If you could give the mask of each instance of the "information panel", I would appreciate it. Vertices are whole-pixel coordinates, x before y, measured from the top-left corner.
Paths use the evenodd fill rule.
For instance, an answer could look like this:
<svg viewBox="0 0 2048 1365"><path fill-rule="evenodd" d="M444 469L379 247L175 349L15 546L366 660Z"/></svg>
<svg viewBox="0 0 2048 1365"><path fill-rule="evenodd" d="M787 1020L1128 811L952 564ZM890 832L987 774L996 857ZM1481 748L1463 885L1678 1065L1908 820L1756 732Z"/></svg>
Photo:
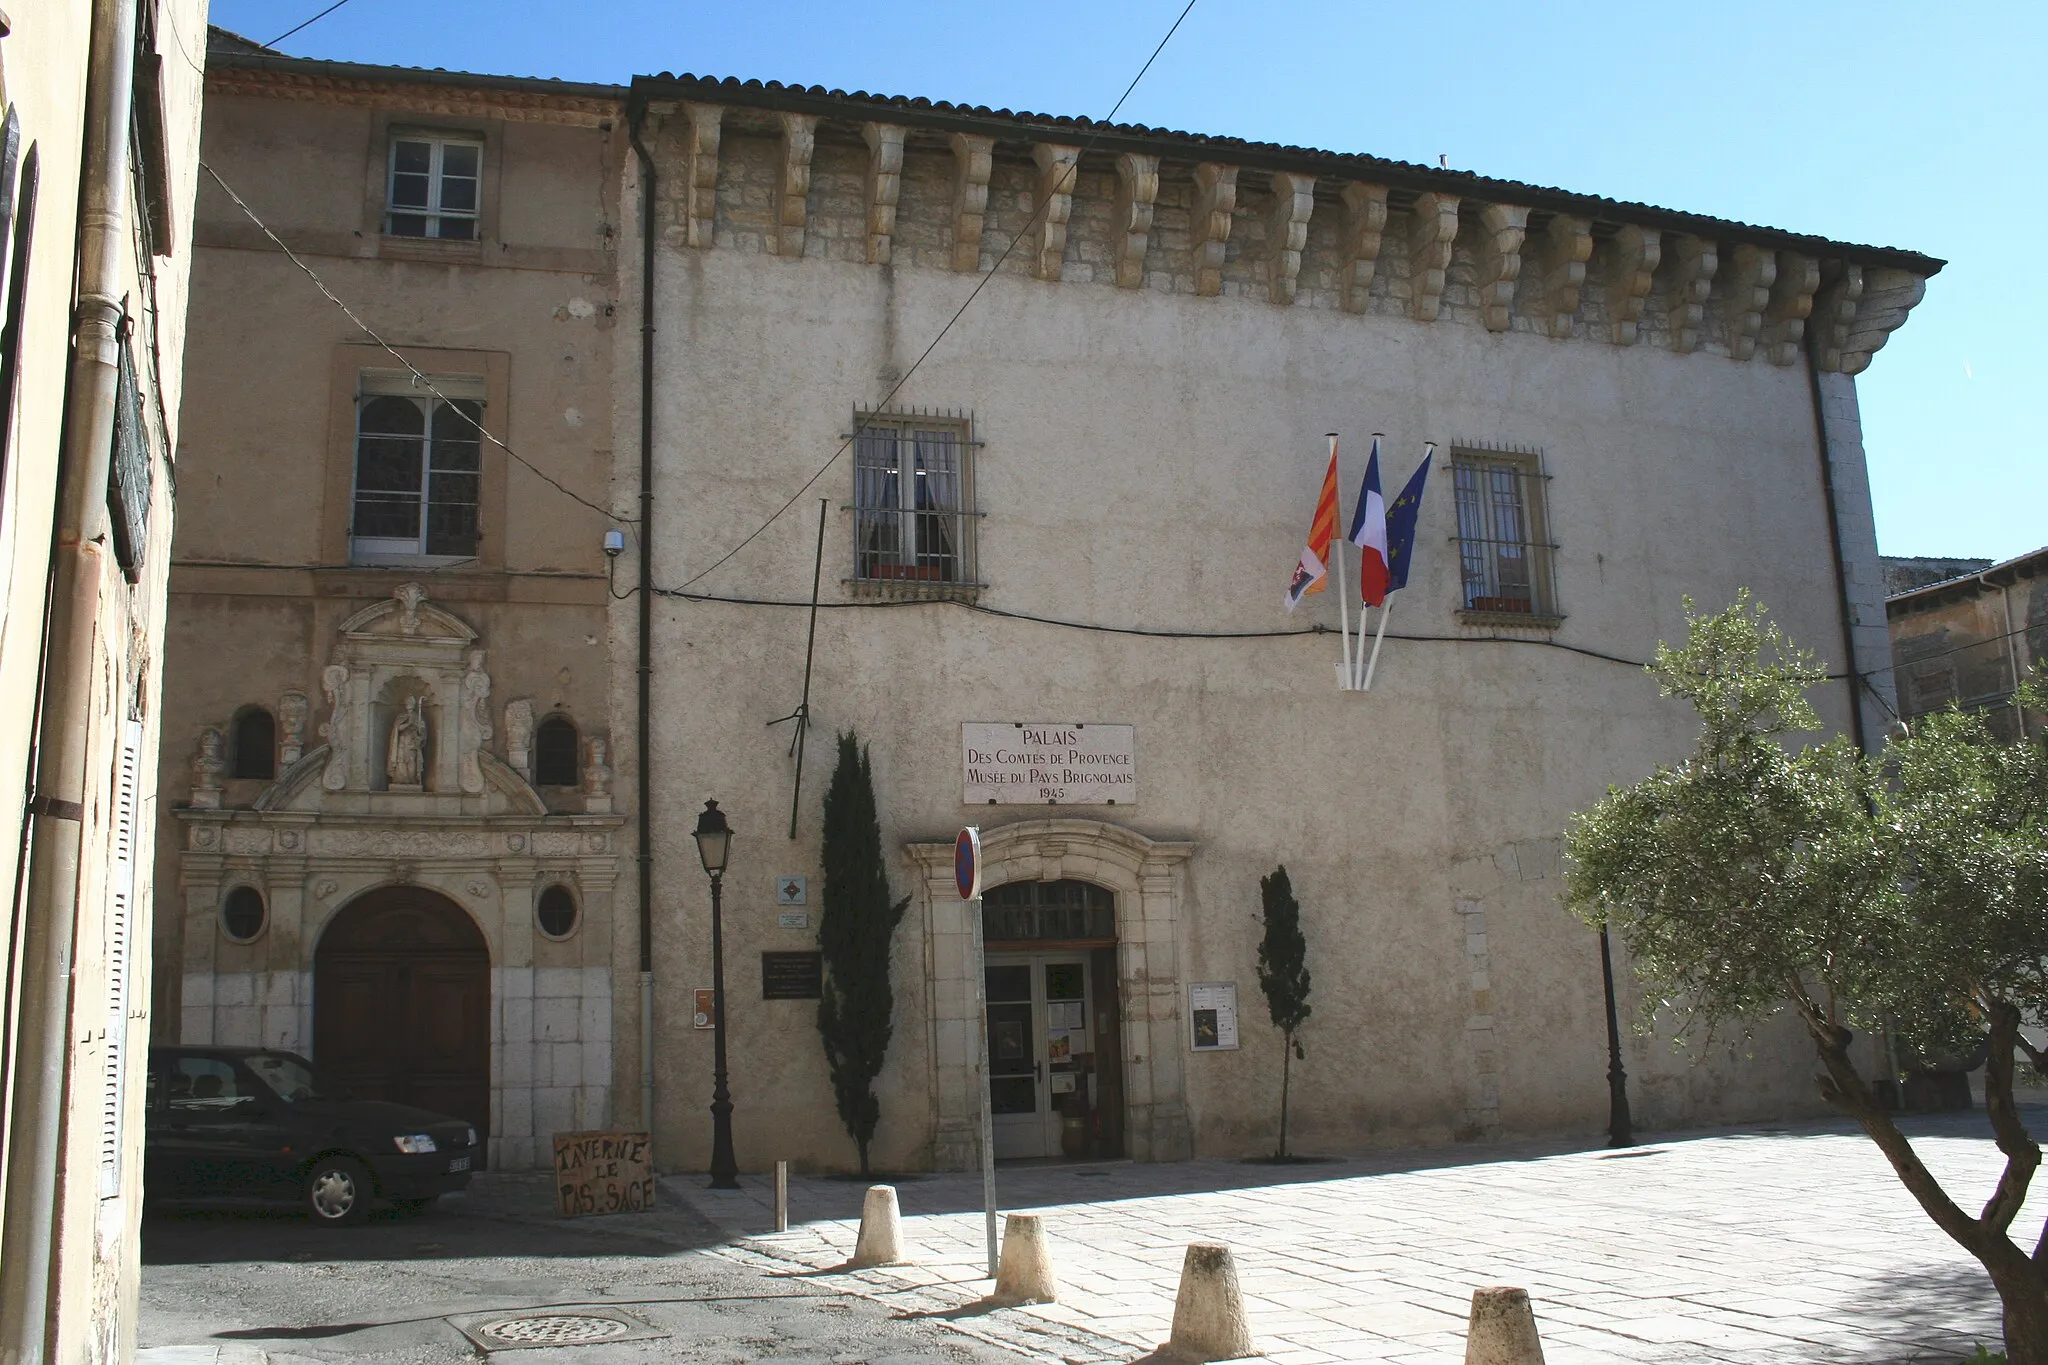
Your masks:
<svg viewBox="0 0 2048 1365"><path fill-rule="evenodd" d="M587 1131L553 1134L554 1166L559 1211L564 1218L641 1211L654 1206L655 1190L649 1135L644 1132L609 1132Z"/></svg>
<svg viewBox="0 0 2048 1365"><path fill-rule="evenodd" d="M1128 806L1137 803L1134 725L1054 722L967 722L962 725L963 771L963 803L972 805L1003 804Z"/></svg>
<svg viewBox="0 0 2048 1365"><path fill-rule="evenodd" d="M770 951L761 953L764 1000L817 1000L822 996L822 953L815 951Z"/></svg>

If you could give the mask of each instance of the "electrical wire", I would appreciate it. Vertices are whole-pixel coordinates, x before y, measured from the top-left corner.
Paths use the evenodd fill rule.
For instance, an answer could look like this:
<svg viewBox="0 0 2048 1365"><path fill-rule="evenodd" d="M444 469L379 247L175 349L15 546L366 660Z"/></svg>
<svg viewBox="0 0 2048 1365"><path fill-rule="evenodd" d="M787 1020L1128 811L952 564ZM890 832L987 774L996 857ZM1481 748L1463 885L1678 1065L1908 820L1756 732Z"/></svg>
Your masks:
<svg viewBox="0 0 2048 1365"><path fill-rule="evenodd" d="M280 35L267 41L263 46L275 48L276 44L294 35L342 7L349 0L335 0L335 2L303 22Z"/></svg>
<svg viewBox="0 0 2048 1365"><path fill-rule="evenodd" d="M1042 201L960 306L875 408L883 411L951 331L993 277L999 272L1019 243L1027 237L1050 205L1050 196L1041 196ZM877 414L873 410L862 418L829 458L779 507L751 532L702 571L680 586L685 589L695 585L734 557L793 506L838 461L868 427L868 419ZM1198 1L1190 0L1102 121L1098 123L1077 152L1073 176L1079 178L1079 156L1091 148L1114 119Z"/></svg>
<svg viewBox="0 0 2048 1365"><path fill-rule="evenodd" d="M450 400L419 370L365 321L325 283L319 275L285 243L223 179L209 164L202 159L199 164L249 219L358 329L402 365L415 382L474 427L482 439L501 450L509 458L565 496L613 522L628 522L634 520L578 494L525 458Z"/></svg>

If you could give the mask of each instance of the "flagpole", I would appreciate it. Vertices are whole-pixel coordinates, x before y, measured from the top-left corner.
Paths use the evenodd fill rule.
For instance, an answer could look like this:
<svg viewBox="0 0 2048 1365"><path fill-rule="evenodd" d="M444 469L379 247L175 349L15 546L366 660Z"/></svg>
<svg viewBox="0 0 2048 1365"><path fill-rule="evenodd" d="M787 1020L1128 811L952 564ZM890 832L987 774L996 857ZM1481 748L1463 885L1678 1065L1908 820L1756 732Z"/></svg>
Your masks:
<svg viewBox="0 0 2048 1365"><path fill-rule="evenodd" d="M1365 672L1361 690L1369 691L1384 635L1392 600L1390 596L1382 606L1378 629Z"/></svg>
<svg viewBox="0 0 2048 1365"><path fill-rule="evenodd" d="M1353 654L1349 624L1348 600L1343 571L1344 552L1333 533L1332 557L1340 603L1340 627L1342 634L1343 655L1340 690L1348 690L1353 671ZM1334 467L1337 456L1338 433L1332 431L1328 436L1330 459ZM1361 616L1361 635L1360 644L1362 649L1364 622Z"/></svg>

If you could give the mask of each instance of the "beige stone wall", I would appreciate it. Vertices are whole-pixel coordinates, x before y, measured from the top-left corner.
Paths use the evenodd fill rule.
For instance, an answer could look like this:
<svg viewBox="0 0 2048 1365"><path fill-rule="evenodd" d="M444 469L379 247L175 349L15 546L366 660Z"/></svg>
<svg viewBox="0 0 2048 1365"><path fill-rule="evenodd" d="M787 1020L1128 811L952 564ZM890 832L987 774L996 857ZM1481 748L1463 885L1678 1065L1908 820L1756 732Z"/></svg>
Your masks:
<svg viewBox="0 0 2048 1365"><path fill-rule="evenodd" d="M156 11L165 180L156 207L164 236L146 237L140 183L130 177L118 290L129 312L145 436L153 465L147 542L133 583L103 554L90 612L95 643L81 804L77 926L70 961L69 1049L56 1228L54 1333L45 1346L57 1361L118 1361L132 1354L138 1277L144 1051L149 1030L151 964L145 914L131 920L128 1017L110 1018L110 971L117 766L125 742L139 743L136 821L145 844L157 805L154 776L165 623L164 585L170 557L172 464L179 445L178 417L201 91L196 59L207 26L204 0L171 0ZM0 100L19 120L24 166L32 155L40 170L19 355L21 366L0 496L0 766L0 834L14 848L37 834L23 827L22 801L35 730L54 507L58 492L80 231L78 213L92 6L41 5L11 15L11 33L0 41ZM110 1075L121 1107L115 1184L102 1187L103 1119ZM152 871L144 854L133 874L136 904L147 905ZM0 876L8 906L23 906L12 859ZM25 1132L35 1116L11 1111L8 1133ZM10 1105L14 1076L0 1078Z"/></svg>
<svg viewBox="0 0 2048 1365"><path fill-rule="evenodd" d="M398 364L348 321L211 181L199 194L189 394L162 771L172 802L189 800L201 733L294 690L309 698L308 753L331 715L321 684L345 619L410 580L475 635L491 679L489 755L511 759L507 703L528 701L535 721L566 714L586 741L612 739L603 532L613 519L563 496L528 465L601 507L610 503L617 171L623 143L601 102L463 90L449 97L421 84L320 84L227 66L215 69L204 137L207 161L353 310L425 373L475 375L486 385L485 428L519 457L487 443L482 456L482 539L473 562L372 567L349 563L357 374ZM631 967L634 940L613 923L617 815L576 789L542 789L550 819L593 821L568 853L533 819L454 793L431 809L399 811L356 785L320 798L322 811L392 830L389 857L337 842L323 863L317 831L302 848L248 813L268 784L227 779L219 800L232 817L216 844L213 827L164 819L158 830L157 953L176 968L158 977L158 1038L312 1047L311 969L321 926L357 893L406 877L445 892L479 921L493 955L493 1154L500 1164L531 1165L550 1131L610 1122L612 972ZM383 236L386 154L393 130L472 132L485 142L480 242L426 241ZM218 928L219 899L239 880L261 885L273 906L272 927L253 945L234 944ZM574 877L584 915L575 936L557 944L531 928L540 883L552 876Z"/></svg>
<svg viewBox="0 0 2048 1365"><path fill-rule="evenodd" d="M1177 941L1125 954L1127 1078L1161 1007L1183 1031L1186 981L1236 980L1245 1012L1243 1049L1176 1059L1194 1152L1252 1154L1272 1143L1281 1059L1256 988L1257 878L1284 861L1302 901L1316 991L1295 1090L1294 1133L1302 1151L1601 1128L1607 1108L1598 942L1559 906L1559 842L1568 813L1685 750L1691 723L1633 664L1682 631L1681 596L1714 608L1747 587L1837 669L1842 647L1814 411L1788 302L1769 303L1755 259L1714 285L1681 347L1683 281L1637 293L1632 345L1614 344L1624 298L1570 285L1574 234L1545 223L1508 267L1499 220L1480 204L1458 216L1436 321L1417 320L1419 215L1396 208L1358 310L1344 309L1341 185L1317 186L1290 306L1280 306L1264 235L1277 221L1264 173L1244 172L1223 249L1196 260L1194 169L1166 164L1134 288L1114 287L1127 217L1108 159L1084 156L1059 256L1020 247L891 405L973 412L983 607L1099 627L1225 633L1337 626L1334 592L1287 617L1279 602L1322 476L1325 431L1342 431L1347 516L1371 431L1385 430L1389 497L1431 439L1443 443L1418 536L1417 569L1393 616L1390 637L1370 695L1335 689L1336 635L1168 640L976 614L961 606L854 596L849 457L693 593L657 602L654 750L657 863L659 1094L664 1165L704 1162L711 1040L688 1027L685 988L709 984L706 889L682 836L703 797L717 797L740 832L726 886L728 1004L740 1162L845 1165L853 1150L834 1117L809 1006L760 1000L756 953L811 945L812 934L775 928L775 878L817 871L819 812L836 730L853 727L872 748L886 845L945 839L966 820L1002 829L1045 812L960 805L960 723L1051 719L1135 724L1142 796L1135 807L1057 812L1191 848L1172 891ZM929 134L914 134L903 157L888 267L872 265L872 198L854 125L819 124L804 214L788 212L789 140L758 112L724 118L711 195L678 112L655 130L664 212L657 272L656 583L689 584L833 457L860 406L885 396L976 284L954 265L959 160ZM945 966L960 907L906 855L891 870L895 892L917 894L896 944L897 1012L875 1160L885 1168L952 1159L959 969ZM1462 620L1448 454L1457 442L1541 451L1564 623L1552 633ZM1627 1058L1639 1121L1650 1127L1778 1115L1817 1107L1799 1039L1779 1021L1760 1021L1754 1041L1715 1039L1696 1066L1655 1036L1631 1040ZM799 837L786 839L793 774L780 717L797 704L818 498L827 501L824 586ZM1006 142L996 146L979 267L1029 222L1043 172ZM1875 582L1874 548L1850 521L1851 582ZM1846 688L1818 697L1829 726L1846 723ZM637 392L622 383L618 429L637 423ZM1860 465L1860 450L1838 431L1830 456ZM800 260L783 251L793 216L805 226ZM637 297L629 214L624 297ZM630 643L632 603L619 604L613 633Z"/></svg>

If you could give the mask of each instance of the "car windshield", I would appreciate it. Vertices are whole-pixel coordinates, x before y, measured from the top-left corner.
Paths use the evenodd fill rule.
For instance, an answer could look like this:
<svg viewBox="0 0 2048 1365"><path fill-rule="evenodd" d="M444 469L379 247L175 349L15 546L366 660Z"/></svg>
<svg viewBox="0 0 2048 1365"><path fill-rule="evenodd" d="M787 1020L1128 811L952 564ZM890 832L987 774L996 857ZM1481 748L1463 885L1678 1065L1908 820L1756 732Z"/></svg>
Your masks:
<svg viewBox="0 0 2048 1365"><path fill-rule="evenodd" d="M307 1100L336 1100L348 1098L346 1091L321 1074L302 1058L288 1053L261 1053L248 1056L245 1060L251 1071L284 1101L291 1103Z"/></svg>

